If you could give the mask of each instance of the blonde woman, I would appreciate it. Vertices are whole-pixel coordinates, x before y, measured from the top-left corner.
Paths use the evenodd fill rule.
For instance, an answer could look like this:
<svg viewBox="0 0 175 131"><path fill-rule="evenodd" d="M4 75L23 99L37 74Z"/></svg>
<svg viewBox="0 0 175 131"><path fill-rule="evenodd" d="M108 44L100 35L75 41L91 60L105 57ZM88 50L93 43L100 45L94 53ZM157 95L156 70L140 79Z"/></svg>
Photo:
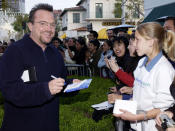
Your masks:
<svg viewBox="0 0 175 131"><path fill-rule="evenodd" d="M141 56L146 55L139 62L137 67L133 74L135 79L133 89L133 100L137 101L137 110L142 110L143 112L139 114L133 114L125 110L120 110L124 113L120 114L114 114L114 116L119 117L124 120L128 120L131 121L131 127L133 130L142 131L143 129L146 131L157 131L155 120L156 115L161 111L168 108L172 105L174 101L169 89L175 75L175 71L174 71L173 67L166 57L162 54L162 48L165 42L175 42L171 40L175 37L172 33L165 31L163 27L159 24L154 22L149 22L151 23L146 23L142 24L137 27L135 35L136 39L136 50L138 55ZM141 120L145 126L142 128L141 124Z"/></svg>

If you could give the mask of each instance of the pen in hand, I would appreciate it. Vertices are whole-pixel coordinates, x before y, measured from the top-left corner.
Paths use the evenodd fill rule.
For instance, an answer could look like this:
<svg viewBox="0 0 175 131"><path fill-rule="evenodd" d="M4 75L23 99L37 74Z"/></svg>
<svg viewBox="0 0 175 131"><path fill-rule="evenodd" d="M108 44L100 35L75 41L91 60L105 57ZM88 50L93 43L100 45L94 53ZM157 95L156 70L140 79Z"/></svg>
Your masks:
<svg viewBox="0 0 175 131"><path fill-rule="evenodd" d="M58 78L56 77L52 75L51 74L51 78L56 79ZM64 87L66 84L66 82L64 82Z"/></svg>
<svg viewBox="0 0 175 131"><path fill-rule="evenodd" d="M56 77L52 75L51 74L51 78L56 79L58 78Z"/></svg>

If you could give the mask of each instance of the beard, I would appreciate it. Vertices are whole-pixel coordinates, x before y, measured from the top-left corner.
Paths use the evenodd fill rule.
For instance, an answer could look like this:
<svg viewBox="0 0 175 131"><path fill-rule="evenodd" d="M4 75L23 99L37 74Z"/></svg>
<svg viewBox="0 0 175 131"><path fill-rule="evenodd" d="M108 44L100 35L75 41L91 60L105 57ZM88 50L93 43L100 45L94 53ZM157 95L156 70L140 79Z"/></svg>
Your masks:
<svg viewBox="0 0 175 131"><path fill-rule="evenodd" d="M51 38L43 38L43 36L40 36L39 41L40 39L40 43L46 45L51 42L51 41L54 36L55 35L51 32L49 32L51 36L49 37Z"/></svg>

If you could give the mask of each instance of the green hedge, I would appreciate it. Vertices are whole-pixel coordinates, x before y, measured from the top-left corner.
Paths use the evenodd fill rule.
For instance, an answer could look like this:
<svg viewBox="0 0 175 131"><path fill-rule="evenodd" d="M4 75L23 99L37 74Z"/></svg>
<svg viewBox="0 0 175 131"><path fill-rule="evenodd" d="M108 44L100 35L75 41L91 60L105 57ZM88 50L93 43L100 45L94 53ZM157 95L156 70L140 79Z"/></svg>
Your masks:
<svg viewBox="0 0 175 131"><path fill-rule="evenodd" d="M103 119L98 122L95 122L92 118L93 108L91 108L91 105L100 103L107 100L107 96L108 88L115 85L111 80L97 77L93 77L92 80L90 87L86 89L82 90L81 90L77 93L70 94L68 93L60 97L60 130L63 131L114 131L114 127L113 122L114 118L113 118L112 114L106 115L103 118ZM4 112L3 110L3 106L2 102L3 100L1 94L0 97L0 127L2 122ZM82 77L74 76L74 78L83 79L88 78L86 77Z"/></svg>

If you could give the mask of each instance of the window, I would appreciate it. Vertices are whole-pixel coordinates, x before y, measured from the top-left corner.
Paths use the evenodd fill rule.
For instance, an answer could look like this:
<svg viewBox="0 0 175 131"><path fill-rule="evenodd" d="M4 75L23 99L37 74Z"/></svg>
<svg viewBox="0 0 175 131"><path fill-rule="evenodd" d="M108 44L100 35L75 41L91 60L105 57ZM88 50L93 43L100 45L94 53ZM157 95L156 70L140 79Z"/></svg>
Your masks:
<svg viewBox="0 0 175 131"><path fill-rule="evenodd" d="M80 23L80 13L73 13L73 23Z"/></svg>
<svg viewBox="0 0 175 131"><path fill-rule="evenodd" d="M121 18L122 14L122 12L121 3L115 3L115 11L114 9L115 18Z"/></svg>
<svg viewBox="0 0 175 131"><path fill-rule="evenodd" d="M103 4L101 3L96 3L96 18L103 18Z"/></svg>

